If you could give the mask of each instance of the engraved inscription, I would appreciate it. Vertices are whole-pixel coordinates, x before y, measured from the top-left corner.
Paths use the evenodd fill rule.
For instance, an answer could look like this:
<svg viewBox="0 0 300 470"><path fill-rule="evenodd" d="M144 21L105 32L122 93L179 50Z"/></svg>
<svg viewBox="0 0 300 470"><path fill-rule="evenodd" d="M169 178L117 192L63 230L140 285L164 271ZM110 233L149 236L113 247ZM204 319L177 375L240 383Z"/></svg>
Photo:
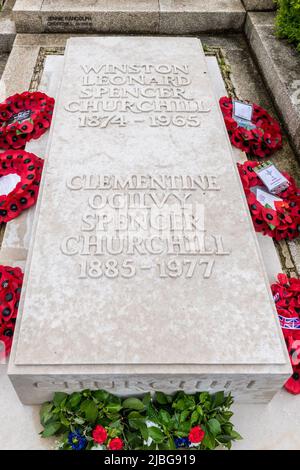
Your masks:
<svg viewBox="0 0 300 470"><path fill-rule="evenodd" d="M86 210L80 216L80 230L65 237L61 242L61 251L65 256L75 257L78 261L78 278L83 279L99 279L103 277L113 279L120 277L129 279L142 272L153 271L162 279L191 278L195 275L208 279L212 275L217 257L231 254L224 245L222 235L208 233L205 229L205 207L199 196L214 191L221 191L215 175L158 175L154 176L137 174L124 177L116 175L76 175L66 180L66 187L76 195L82 192L86 193Z"/></svg>
<svg viewBox="0 0 300 470"><path fill-rule="evenodd" d="M93 28L92 15L52 15L42 20L45 24L45 28L48 30L62 30L67 31L71 29L75 29L79 31L91 30Z"/></svg>
<svg viewBox="0 0 300 470"><path fill-rule="evenodd" d="M104 129L112 125L120 127L125 127L130 124L144 124L154 128L171 126L192 128L201 126L201 114L210 112L211 107L208 98L195 99L191 90L192 81L188 64L166 64L101 64L96 66L81 65L81 79L79 95L65 104L65 110L78 116L78 126Z"/></svg>

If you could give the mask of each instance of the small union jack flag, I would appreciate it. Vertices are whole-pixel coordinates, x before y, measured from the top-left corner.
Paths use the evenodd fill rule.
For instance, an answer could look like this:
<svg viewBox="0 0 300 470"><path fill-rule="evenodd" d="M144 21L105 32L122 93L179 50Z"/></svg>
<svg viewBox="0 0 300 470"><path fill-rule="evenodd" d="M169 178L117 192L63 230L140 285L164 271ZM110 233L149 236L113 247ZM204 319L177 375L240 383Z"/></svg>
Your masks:
<svg viewBox="0 0 300 470"><path fill-rule="evenodd" d="M300 330L300 319L297 317L287 318L281 315L277 315L279 316L280 323L282 328L285 329L296 330Z"/></svg>

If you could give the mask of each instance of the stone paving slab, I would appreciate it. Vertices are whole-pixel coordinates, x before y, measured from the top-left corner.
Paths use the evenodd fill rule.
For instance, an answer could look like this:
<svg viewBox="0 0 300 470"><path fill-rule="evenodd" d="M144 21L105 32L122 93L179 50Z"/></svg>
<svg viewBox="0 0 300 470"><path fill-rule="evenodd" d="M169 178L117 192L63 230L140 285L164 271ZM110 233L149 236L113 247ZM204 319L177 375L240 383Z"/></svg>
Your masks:
<svg viewBox="0 0 300 470"><path fill-rule="evenodd" d="M275 1L271 0L242 0L245 8L248 11L263 11L274 10L276 9L276 5Z"/></svg>
<svg viewBox="0 0 300 470"><path fill-rule="evenodd" d="M245 21L246 13L241 0L228 0L224 1L214 0L207 2L200 0L126 0L122 2L118 0L67 0L17 0L13 9L17 32L35 33L48 32L84 32L137 33L186 34L205 31L223 31L228 30L241 31Z"/></svg>
<svg viewBox="0 0 300 470"><path fill-rule="evenodd" d="M216 0L205 2L201 0L160 0L160 25L159 32L163 34L192 34L202 32L218 32L228 30L241 31L243 27L245 19L245 11L240 1L230 0L225 2Z"/></svg>
<svg viewBox="0 0 300 470"><path fill-rule="evenodd" d="M275 13L270 13L250 13L247 15L246 32L250 45L260 68L266 84L272 95L278 111L282 116L296 151L300 157L300 54L285 40L277 39L274 34L274 25Z"/></svg>

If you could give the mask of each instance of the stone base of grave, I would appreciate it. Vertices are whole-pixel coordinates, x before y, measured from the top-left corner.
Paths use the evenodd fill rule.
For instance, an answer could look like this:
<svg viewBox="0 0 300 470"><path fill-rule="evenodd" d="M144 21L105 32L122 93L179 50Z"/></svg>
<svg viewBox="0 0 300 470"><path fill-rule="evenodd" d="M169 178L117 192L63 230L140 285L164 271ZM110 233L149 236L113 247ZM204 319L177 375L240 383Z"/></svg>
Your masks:
<svg viewBox="0 0 300 470"><path fill-rule="evenodd" d="M245 8L248 11L266 11L275 10L276 6L276 3L272 0L242 0Z"/></svg>
<svg viewBox="0 0 300 470"><path fill-rule="evenodd" d="M187 34L206 31L241 31L246 17L246 12L240 0L228 0L224 2L215 1L204 2L200 0L189 0L184 2L175 0L128 0L120 2L119 0L108 1L100 0L93 1L79 0L75 2L71 0L46 1L38 0L29 2L25 0L17 0L13 10L16 24L17 32L30 32L34 33L49 32L81 32L92 33L99 32L118 33Z"/></svg>
<svg viewBox="0 0 300 470"><path fill-rule="evenodd" d="M96 367L81 366L59 367L61 373L57 374L57 368L49 366L47 371L45 367L25 367L10 364L8 371L9 377L21 401L26 405L39 404L52 399L54 392L59 391L69 393L86 389L103 389L113 394L125 397L132 395L136 396L151 392L160 391L171 394L181 390L187 393L193 393L204 391L212 393L223 390L232 393L236 403L268 403L280 389L290 373L285 365L281 369L277 366L259 367L255 366L247 367L241 366L231 367L219 366L195 367L194 372L188 373L187 371L193 369L191 366L181 366L181 372L176 373L175 370L180 368L174 366L166 367L161 366L155 370L150 366L137 368L147 370L149 373L137 372L129 372L135 367L123 368L123 372L113 373L114 367L106 366L106 373L95 373ZM38 368L42 369L40 374Z"/></svg>

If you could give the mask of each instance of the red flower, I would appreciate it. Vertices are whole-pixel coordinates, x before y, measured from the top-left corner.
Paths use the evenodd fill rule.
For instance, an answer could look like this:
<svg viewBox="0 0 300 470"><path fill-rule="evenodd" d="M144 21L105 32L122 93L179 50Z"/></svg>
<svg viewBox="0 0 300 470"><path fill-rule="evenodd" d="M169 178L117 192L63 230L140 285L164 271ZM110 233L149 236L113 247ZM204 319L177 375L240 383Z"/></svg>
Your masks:
<svg viewBox="0 0 300 470"><path fill-rule="evenodd" d="M0 357L5 357L10 353L17 314L23 279L23 274L20 269L7 266L0 266Z"/></svg>
<svg viewBox="0 0 300 470"><path fill-rule="evenodd" d="M109 442L108 447L108 449L111 450L122 450L124 446L124 444L121 438L114 438Z"/></svg>
<svg viewBox="0 0 300 470"><path fill-rule="evenodd" d="M29 134L33 131L34 127L34 123L28 120L18 124L18 130L24 134Z"/></svg>
<svg viewBox="0 0 300 470"><path fill-rule="evenodd" d="M300 368L294 371L293 375L289 378L285 384L285 389L290 393L295 395L300 393Z"/></svg>
<svg viewBox="0 0 300 470"><path fill-rule="evenodd" d="M21 179L14 189L7 195L0 195L0 222L7 222L17 217L21 212L34 204L37 199L43 164L43 161L35 155L23 150L10 150L0 154L0 177L10 174L17 174Z"/></svg>
<svg viewBox="0 0 300 470"><path fill-rule="evenodd" d="M278 149L282 147L282 137L279 123L272 118L264 109L253 103L253 108L252 123L256 126L254 129L248 130L238 125L238 124L233 117L233 108L232 99L227 97L222 97L219 102L231 143L241 150L254 156L262 158L270 155Z"/></svg>
<svg viewBox="0 0 300 470"><path fill-rule="evenodd" d="M276 211L270 208L267 208L263 206L262 209L262 215L263 219L267 222L268 225L277 226L279 225L279 222Z"/></svg>
<svg viewBox="0 0 300 470"><path fill-rule="evenodd" d="M285 239L293 240L300 234L300 190L291 176L285 172L282 172L289 182L289 187L284 191L280 193L280 197L283 201L279 203L275 204L276 211L270 208L266 208L258 202L254 194L250 189L256 186L263 186L255 171L255 167L260 163L256 161L247 161L243 164L238 164L238 168L254 226L256 231L272 237L278 241Z"/></svg>
<svg viewBox="0 0 300 470"><path fill-rule="evenodd" d="M92 436L95 442L99 444L103 444L106 440L108 436L107 433L106 429L102 426L101 425L97 425L93 430L92 432Z"/></svg>
<svg viewBox="0 0 300 470"><path fill-rule="evenodd" d="M205 435L205 431L198 425L192 428L191 428L190 432L188 436L190 442L193 443L201 443Z"/></svg>
<svg viewBox="0 0 300 470"><path fill-rule="evenodd" d="M37 138L44 134L49 127L51 123L54 105L54 99L49 97L43 93L39 92L26 92L14 95L8 98L4 102L0 104L0 148L24 148L26 143L33 138Z"/></svg>

